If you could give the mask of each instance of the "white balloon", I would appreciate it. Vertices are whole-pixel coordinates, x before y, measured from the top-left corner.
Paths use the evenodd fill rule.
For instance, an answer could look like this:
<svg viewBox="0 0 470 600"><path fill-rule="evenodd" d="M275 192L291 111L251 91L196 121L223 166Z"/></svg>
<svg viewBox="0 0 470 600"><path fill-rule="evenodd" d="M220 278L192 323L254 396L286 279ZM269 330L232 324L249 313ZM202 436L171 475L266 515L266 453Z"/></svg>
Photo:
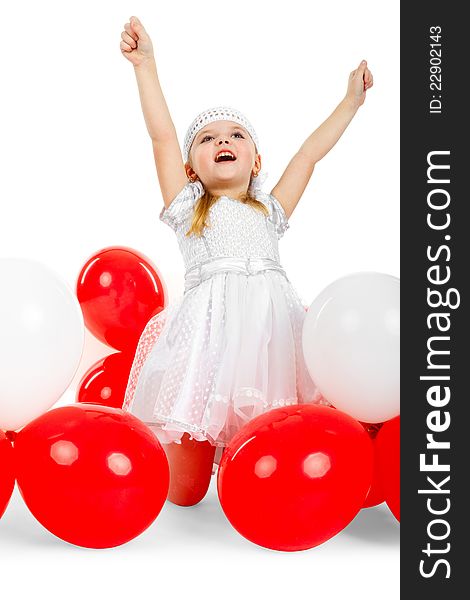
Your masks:
<svg viewBox="0 0 470 600"><path fill-rule="evenodd" d="M304 357L309 373L323 396L338 409L363 422L380 423L397 416L400 412L400 282L398 278L385 274L370 272L347 275L333 282L322 291L310 306L304 321L302 338Z"/></svg>
<svg viewBox="0 0 470 600"><path fill-rule="evenodd" d="M43 413L57 401L71 382L80 362L84 344L84 321L80 305L74 293L56 273L41 263L28 259L9 257L0 259L0 428L4 430L16 430Z"/></svg>

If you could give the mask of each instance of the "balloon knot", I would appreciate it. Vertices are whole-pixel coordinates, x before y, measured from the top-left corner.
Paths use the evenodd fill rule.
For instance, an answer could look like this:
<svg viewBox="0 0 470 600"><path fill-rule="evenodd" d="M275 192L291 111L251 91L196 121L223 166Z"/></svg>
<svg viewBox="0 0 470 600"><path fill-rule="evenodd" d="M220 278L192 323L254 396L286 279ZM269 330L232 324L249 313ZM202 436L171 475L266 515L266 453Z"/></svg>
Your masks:
<svg viewBox="0 0 470 600"><path fill-rule="evenodd" d="M6 431L5 434L8 439L13 443L14 443L17 435L17 432L15 431Z"/></svg>

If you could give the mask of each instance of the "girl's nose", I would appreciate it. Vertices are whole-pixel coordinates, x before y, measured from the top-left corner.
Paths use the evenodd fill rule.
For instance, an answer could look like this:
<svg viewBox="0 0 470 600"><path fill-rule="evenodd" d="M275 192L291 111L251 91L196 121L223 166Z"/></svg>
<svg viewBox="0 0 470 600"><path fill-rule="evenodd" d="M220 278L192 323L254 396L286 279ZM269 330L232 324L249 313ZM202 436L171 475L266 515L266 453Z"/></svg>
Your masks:
<svg viewBox="0 0 470 600"><path fill-rule="evenodd" d="M228 140L224 137L220 139L219 138L218 143L219 145L224 143L224 141L228 143Z"/></svg>

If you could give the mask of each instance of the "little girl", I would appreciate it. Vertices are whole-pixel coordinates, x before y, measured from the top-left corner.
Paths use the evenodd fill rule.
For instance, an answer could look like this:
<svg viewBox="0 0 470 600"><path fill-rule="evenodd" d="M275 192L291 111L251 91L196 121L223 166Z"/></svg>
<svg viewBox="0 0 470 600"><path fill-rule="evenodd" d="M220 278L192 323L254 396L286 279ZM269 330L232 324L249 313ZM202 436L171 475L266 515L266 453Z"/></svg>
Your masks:
<svg viewBox="0 0 470 600"><path fill-rule="evenodd" d="M134 66L144 118L151 139L164 206L159 218L175 231L186 269L184 295L150 320L140 338L128 382L123 407L147 423L162 443L170 464L169 500L183 506L195 505L204 497L209 485L214 461L236 432L251 419L272 408L297 403L318 402L322 399L308 373L303 357L301 339L305 308L279 262L278 240L289 226L288 220L296 207L318 161L334 146L365 99L366 90L374 84L365 60L350 74L346 96L327 120L303 143L270 194L262 192L260 145L254 127L239 111L229 107L207 109L196 117L186 133L182 157L175 129L160 87L151 40L140 21L132 16L121 34L120 51Z"/></svg>

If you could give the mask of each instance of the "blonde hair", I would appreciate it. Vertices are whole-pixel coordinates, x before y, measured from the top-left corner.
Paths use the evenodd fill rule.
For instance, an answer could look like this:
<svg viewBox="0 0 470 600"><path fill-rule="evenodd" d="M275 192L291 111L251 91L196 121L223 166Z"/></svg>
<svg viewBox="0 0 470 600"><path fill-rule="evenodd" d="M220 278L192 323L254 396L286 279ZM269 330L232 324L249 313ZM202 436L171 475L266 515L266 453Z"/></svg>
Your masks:
<svg viewBox="0 0 470 600"><path fill-rule="evenodd" d="M185 235L189 236L193 234L201 236L205 227L211 225L205 222L208 217L210 208L219 200L220 196L214 195L207 191L206 191L199 199L194 208L194 212L192 222L190 228ZM244 204L251 206L257 210L268 216L269 212L267 208L262 202L258 200L248 191L240 194L237 199ZM252 178L250 180L250 184L251 186Z"/></svg>

